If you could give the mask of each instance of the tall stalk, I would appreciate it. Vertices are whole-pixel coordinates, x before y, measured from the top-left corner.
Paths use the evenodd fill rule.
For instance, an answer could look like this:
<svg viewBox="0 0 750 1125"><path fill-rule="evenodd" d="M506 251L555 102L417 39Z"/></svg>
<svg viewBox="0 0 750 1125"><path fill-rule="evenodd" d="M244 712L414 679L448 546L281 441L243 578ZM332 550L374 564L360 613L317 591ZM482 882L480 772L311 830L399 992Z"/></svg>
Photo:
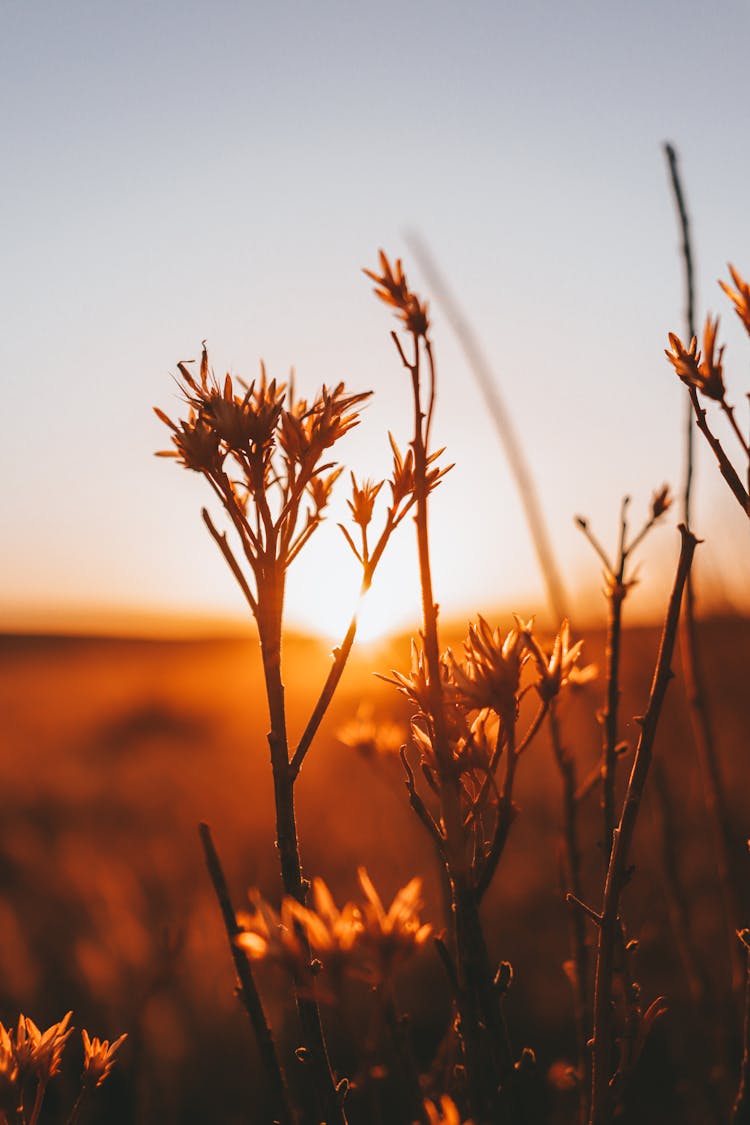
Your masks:
<svg viewBox="0 0 750 1125"><path fill-rule="evenodd" d="M610 1125L614 1112L612 1093L613 1065L613 983L616 950L623 937L619 914L621 897L629 876L629 855L652 757L657 727L668 684L672 676L671 663L677 632L683 592L698 540L681 524L681 550L663 631L647 709L639 721L641 729L619 822L614 832L603 897L601 912L596 916L598 935L594 999L594 1028L592 1054L592 1087L590 1125Z"/></svg>
<svg viewBox="0 0 750 1125"><path fill-rule="evenodd" d="M712 832L714 856L731 956L735 985L739 986L742 975L734 934L735 929L742 924L747 894L737 858L743 848L733 829L719 757L714 725L707 694L697 626L694 582L689 575L680 622L679 643L689 721L703 783L704 802ZM680 226L685 298L684 326L689 340L696 335L694 265L689 217L679 171L677 152L667 143L664 147L669 166L670 179ZM684 459L684 479L682 493L682 518L686 526L692 527L692 492L694 480L694 422L697 398L691 387L685 402Z"/></svg>

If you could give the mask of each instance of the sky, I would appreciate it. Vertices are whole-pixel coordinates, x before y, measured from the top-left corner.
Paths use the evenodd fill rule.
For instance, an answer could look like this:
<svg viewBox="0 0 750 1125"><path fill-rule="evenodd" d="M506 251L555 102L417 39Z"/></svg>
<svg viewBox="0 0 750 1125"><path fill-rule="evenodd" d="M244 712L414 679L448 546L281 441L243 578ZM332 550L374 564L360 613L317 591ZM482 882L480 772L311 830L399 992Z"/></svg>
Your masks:
<svg viewBox="0 0 750 1125"><path fill-rule="evenodd" d="M388 429L404 447L410 438L408 386L389 337L392 324L360 270L375 263L379 246L402 257L412 286L431 297L408 243L417 233L429 247L478 337L534 475L575 614L601 585L600 566L572 521L582 512L607 545L617 537L620 497L630 494L636 524L662 481L681 484L684 395L662 354L668 330L684 330L679 238L662 146L669 139L678 149L694 230L699 312L721 311L727 380L742 417L750 345L716 284L730 261L750 276L750 234L746 207L750 146L743 81L750 35L747 1L634 3L359 2L49 2L0 0L0 88L4 141L0 355L6 427L0 449L2 556L0 628L141 627L145 615L241 620L244 603L199 517L208 492L201 479L153 456L167 438L151 407L179 410L173 379L177 361L198 358L205 337L214 369L252 379L262 358L280 380L294 367L299 392L310 395L323 381L375 392L361 425L340 447L341 460L362 476L388 472ZM436 592L444 615L531 609L543 604L543 587L513 480L473 375L440 305L431 303L439 382L435 437L455 466L434 497L431 514ZM700 446L694 528L705 539L698 565L704 607L750 609L742 571L749 545L747 524ZM330 519L290 577L287 609L292 625L336 632L354 605L357 577L336 524L346 506L344 488ZM368 608L372 628L406 624L418 607L413 529L407 522L382 567ZM661 612L679 545L672 517L645 544L633 615Z"/></svg>

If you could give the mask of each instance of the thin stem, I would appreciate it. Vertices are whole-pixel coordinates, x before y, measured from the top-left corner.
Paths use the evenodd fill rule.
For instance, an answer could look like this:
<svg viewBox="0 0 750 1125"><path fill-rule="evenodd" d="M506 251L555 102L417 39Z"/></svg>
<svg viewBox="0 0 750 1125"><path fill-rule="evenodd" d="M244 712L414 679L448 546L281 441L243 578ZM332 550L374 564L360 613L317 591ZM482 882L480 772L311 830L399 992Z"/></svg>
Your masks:
<svg viewBox="0 0 750 1125"><path fill-rule="evenodd" d="M736 420L734 409L723 397L720 402L721 408L728 420L746 456L750 456L750 448L744 435L740 429Z"/></svg>
<svg viewBox="0 0 750 1125"><path fill-rule="evenodd" d="M66 1121L66 1125L77 1125L80 1117L80 1112L85 1100L88 1089L88 1085L84 1084L81 1089L68 1117Z"/></svg>
<svg viewBox="0 0 750 1125"><path fill-rule="evenodd" d="M693 577L689 574L680 624L680 652L690 724L703 782L704 801L712 831L714 856L727 935L730 942L730 962L736 984L741 980L734 931L742 922L744 891L747 881L747 871L739 869L745 853L733 830L718 753L713 720L709 706L697 630ZM694 305L694 276L689 217L684 197L675 149L670 145L665 145L682 236L682 250L685 293L685 328L689 339L696 335ZM694 459L694 437L693 414L700 420L701 410L694 388L687 397L687 417L685 433L685 460L683 494L683 522L690 528Z"/></svg>
<svg viewBox="0 0 750 1125"><path fill-rule="evenodd" d="M567 890L578 904L583 902L582 861L576 792L577 788L577 772L574 758L564 746L557 707L557 701L553 699L549 711L549 725L553 752L562 783L563 833ZM574 908L571 912L571 949L574 968L573 993L579 1070L581 1082L580 1120L585 1122L588 1112L588 1075L590 1057L587 1044L591 1022L589 975L589 954L584 911Z"/></svg>
<svg viewBox="0 0 750 1125"><path fill-rule="evenodd" d="M619 917L620 898L628 878L628 861L645 785L650 766L658 723L668 684L672 676L671 663L677 632L683 592L690 569L697 540L684 525L680 525L681 549L674 584L669 603L647 709L640 722L641 730L618 826L614 833L604 891L598 939L595 979L594 1026L592 1061L592 1091L590 1125L608 1125L612 1121L613 1109L610 1092L613 1046L613 977L616 945L621 932Z"/></svg>
<svg viewBox="0 0 750 1125"><path fill-rule="evenodd" d="M291 1125L296 1119L291 1107L286 1081L278 1059L271 1029L254 978L249 960L235 939L241 932L232 903L223 869L213 841L209 824L201 823L198 828L207 868L222 916L235 968L240 985L239 995L252 1025L265 1071L271 1084L275 1104L283 1125Z"/></svg>
<svg viewBox="0 0 750 1125"><path fill-rule="evenodd" d="M704 435L717 461L720 471L733 495L742 508L746 515L750 518L750 496L744 486L721 444L711 430L708 424L705 410L701 407L696 390L691 386L688 391L698 427Z"/></svg>
<svg viewBox="0 0 750 1125"><path fill-rule="evenodd" d="M503 852L515 814L513 799L514 782L519 755L515 745L515 729L511 720L507 725L507 741L504 779L498 806L496 826L491 845L478 878L476 891L478 902L483 898L491 883Z"/></svg>
<svg viewBox="0 0 750 1125"><path fill-rule="evenodd" d="M746 954L746 966L745 999L743 1029L743 1054L740 1083L738 1093L732 1110L731 1125L750 1125L750 931L744 930L738 934L745 948Z"/></svg>
<svg viewBox="0 0 750 1125"><path fill-rule="evenodd" d="M615 585L609 590L607 602L607 626L605 655L606 695L605 704L601 717L603 737L601 775L602 779L602 799L604 834L603 846L605 865L609 863L615 820L616 779L618 735L618 712L620 696L620 668L622 625L622 584L624 560L621 555L621 562Z"/></svg>
<svg viewBox="0 0 750 1125"><path fill-rule="evenodd" d="M419 337L414 334L414 362L407 365L411 375L415 423L413 440L417 538L423 613L423 634L429 686L429 706L434 750L440 779L439 794L446 873L450 887L458 979L457 997L471 1111L474 1118L517 1121L514 1065L495 989L478 911L479 898L472 883L466 852L459 779L447 731L444 709L438 631L438 613L433 594L428 531L428 452L425 442L425 418L421 402ZM429 350L430 396L427 417L431 417L436 391L434 360Z"/></svg>
<svg viewBox="0 0 750 1125"><path fill-rule="evenodd" d="M290 769L283 682L281 672L281 625L284 590L284 574L279 564L270 564L259 589L258 625L271 727L268 735L274 785L277 838L284 892L304 905L308 886L302 875L294 802L294 778ZM310 1070L319 1104L317 1111L329 1125L345 1125L346 1120L342 1100L337 1093L317 1000L297 994L297 1004ZM301 931L300 940L307 940Z"/></svg>
<svg viewBox="0 0 750 1125"><path fill-rule="evenodd" d="M38 1081L34 1103L29 1121L29 1125L38 1125L38 1123L46 1090L47 1081L41 1078Z"/></svg>

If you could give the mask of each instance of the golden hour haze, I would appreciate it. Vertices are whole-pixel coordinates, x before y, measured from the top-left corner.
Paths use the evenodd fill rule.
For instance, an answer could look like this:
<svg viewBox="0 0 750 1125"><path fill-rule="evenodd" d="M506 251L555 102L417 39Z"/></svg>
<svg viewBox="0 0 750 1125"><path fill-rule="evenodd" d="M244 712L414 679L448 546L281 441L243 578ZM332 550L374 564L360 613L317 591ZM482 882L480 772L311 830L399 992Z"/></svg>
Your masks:
<svg viewBox="0 0 750 1125"><path fill-rule="evenodd" d="M750 814L749 787L750 251L744 186L750 177L745 81L750 13L741 2L645 5L384 3L18 3L0 3L0 93L5 113L3 360L5 375L0 614L0 1125L746 1125L750 1120Z"/></svg>

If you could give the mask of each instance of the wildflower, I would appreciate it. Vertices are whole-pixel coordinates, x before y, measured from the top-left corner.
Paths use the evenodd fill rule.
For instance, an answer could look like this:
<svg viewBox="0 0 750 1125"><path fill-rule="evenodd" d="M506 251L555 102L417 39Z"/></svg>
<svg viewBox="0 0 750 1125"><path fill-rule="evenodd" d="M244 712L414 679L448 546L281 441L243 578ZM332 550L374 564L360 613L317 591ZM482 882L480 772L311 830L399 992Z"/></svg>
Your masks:
<svg viewBox="0 0 750 1125"><path fill-rule="evenodd" d="M412 638L411 645L411 668L408 675L392 670L391 677L380 677L393 685L418 709L410 724L412 738L420 753L430 764L435 764L433 741L434 736L431 699L431 686L428 667L423 649ZM467 723L466 706L454 681L450 664L451 654L447 650L441 657L440 666L443 718L449 742L454 746L466 733Z"/></svg>
<svg viewBox="0 0 750 1125"><path fill-rule="evenodd" d="M364 927L359 909L349 902L339 911L325 882L319 878L314 878L312 885L314 911L303 907L293 899L290 903L290 908L297 919L302 925L313 950L323 955L337 952L345 954L350 953Z"/></svg>
<svg viewBox="0 0 750 1125"><path fill-rule="evenodd" d="M462 666L451 656L451 674L458 690L469 707L478 709L490 708L500 715L506 717L515 713L521 669L525 661L524 651L526 647L525 635L517 629L512 630L503 638L498 628L494 631L480 614L477 624L470 624L467 639L464 643L466 661Z"/></svg>
<svg viewBox="0 0 750 1125"><path fill-rule="evenodd" d="M721 402L725 396L725 391L722 368L722 359L724 347L720 347L715 357L714 352L719 321L718 316L713 321L707 316L704 329L703 342L703 348L704 358L700 368L703 382L699 389L707 396Z"/></svg>
<svg viewBox="0 0 750 1125"><path fill-rule="evenodd" d="M352 490L352 498L347 501L354 522L364 530L371 522L376 498L384 482L375 483L370 480L365 479L360 487L353 472L351 474Z"/></svg>
<svg viewBox="0 0 750 1125"><path fill-rule="evenodd" d="M220 449L220 438L208 421L191 409L188 418L179 422L179 427L172 422L165 413L158 408L154 408L156 414L173 432L172 441L176 450L160 451L157 456L176 458L186 467L197 472L202 472L210 475L220 471L225 455Z"/></svg>
<svg viewBox="0 0 750 1125"><path fill-rule="evenodd" d="M244 929L235 939L236 943L251 960L267 960L282 966L294 977L309 973L309 953L297 927L290 903L296 901L287 897L283 900L280 915L264 900L257 889L253 888L249 893L251 905L251 913L238 918Z"/></svg>
<svg viewBox="0 0 750 1125"><path fill-rule="evenodd" d="M401 260L397 258L392 267L384 252L379 250L379 259L381 274L368 270L363 271L375 284L376 296L394 309L406 328L415 336L422 337L426 336L429 328L428 307L426 302L420 302L418 298L409 288Z"/></svg>
<svg viewBox="0 0 750 1125"><path fill-rule="evenodd" d="M697 350L697 340L693 336L688 349L674 333L668 334L672 351L665 350L665 354L674 367L679 377L685 384L718 401L722 401L725 393L722 370L723 347L719 349L718 355L714 355L718 318L713 321L707 317L703 335L703 345L704 359Z"/></svg>
<svg viewBox="0 0 750 1125"><path fill-rule="evenodd" d="M262 378L256 389L255 382L251 383L243 397L234 394L232 379L227 374L222 393L217 388L202 397L201 404L203 417L230 451L240 453L263 452L271 448L284 397L284 387L277 388L275 380L267 384L263 367Z"/></svg>
<svg viewBox="0 0 750 1125"><path fill-rule="evenodd" d="M21 1070L28 1069L36 1071L41 1082L45 1083L60 1070L62 1053L73 1028L69 1026L73 1011L69 1011L61 1020L42 1033L33 1020L20 1014L17 1028L14 1048L16 1060Z"/></svg>
<svg viewBox="0 0 750 1125"><path fill-rule="evenodd" d="M393 507L396 508L401 501L414 493L414 458L413 451L410 447L403 457L393 436L389 431L388 435L393 455L393 469L390 484L392 495Z"/></svg>
<svg viewBox="0 0 750 1125"><path fill-rule="evenodd" d="M570 624L565 618L554 640L551 654L547 657L534 637L527 631L523 632L533 653L540 676L537 689L542 699L547 702L554 698L566 684L574 680L581 684L586 683L597 674L596 666L590 666L577 672L577 664L584 642L580 640L570 645Z"/></svg>
<svg viewBox="0 0 750 1125"><path fill-rule="evenodd" d="M731 264L727 267L737 288L734 290L723 281L719 281L719 285L734 304L736 311L748 333L750 333L750 285L746 282L735 268Z"/></svg>
<svg viewBox="0 0 750 1125"><path fill-rule="evenodd" d="M107 1040L101 1040L96 1037L90 1039L87 1031L83 1028L82 1036L84 1051L84 1063L83 1080L86 1085L100 1086L109 1075L114 1065L116 1053L127 1037L127 1032L111 1043Z"/></svg>
<svg viewBox="0 0 750 1125"><path fill-rule="evenodd" d="M385 977L389 974L397 960L413 952L425 943L432 932L431 924L422 924L419 917L423 904L421 895L422 880L417 876L399 890L387 912L364 866L358 870L359 881L366 899L362 909L363 929L361 940L376 954L378 971Z"/></svg>
<svg viewBox="0 0 750 1125"><path fill-rule="evenodd" d="M430 685L429 674L425 654L420 645L412 637L410 646L411 662L410 672L406 675L392 669L391 677L382 677L389 682L425 715L430 714ZM441 658L440 671L441 681L444 688L450 689L451 683L448 665L449 656L446 652Z"/></svg>
<svg viewBox="0 0 750 1125"><path fill-rule="evenodd" d="M441 1095L439 1106L429 1099L425 1100L424 1107L431 1125L462 1125L458 1109L453 1100L447 1095ZM467 1120L463 1125L472 1125L471 1121Z"/></svg>

